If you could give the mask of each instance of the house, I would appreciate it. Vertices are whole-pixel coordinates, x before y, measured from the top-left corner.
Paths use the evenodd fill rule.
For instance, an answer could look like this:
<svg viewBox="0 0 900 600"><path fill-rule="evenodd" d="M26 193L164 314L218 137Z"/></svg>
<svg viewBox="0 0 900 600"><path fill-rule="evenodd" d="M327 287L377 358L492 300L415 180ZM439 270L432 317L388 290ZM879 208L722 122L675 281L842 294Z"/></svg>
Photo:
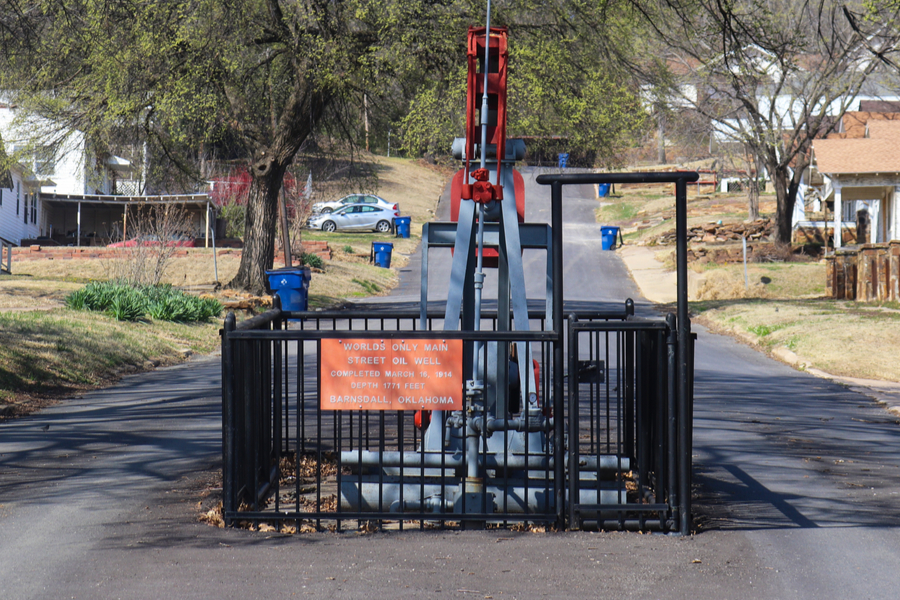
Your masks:
<svg viewBox="0 0 900 600"><path fill-rule="evenodd" d="M823 196L826 200L833 199L834 248L843 246L843 235L838 233L850 224L856 227L857 243L880 243L900 238L900 155L896 152L900 144L900 113L882 113L895 116L886 118L876 113L848 113L844 119L845 127L840 136L813 141L813 162L818 173L823 176L826 192ZM864 119L864 126L859 124ZM863 137L855 137L861 133Z"/></svg>
<svg viewBox="0 0 900 600"><path fill-rule="evenodd" d="M81 131L70 132L56 147L41 146L29 132L46 130L49 123L38 118L21 119L14 105L0 102L0 164L11 164L6 180L0 175L0 236L18 246L38 241L46 245L102 245L128 236L128 213L147 205L174 204L183 208L189 215L189 230L185 234L195 237L204 237L208 246L210 212L214 209L207 194L141 195L133 179L135 169L128 160L113 155L97 153ZM4 189L3 184L13 185Z"/></svg>
<svg viewBox="0 0 900 600"><path fill-rule="evenodd" d="M20 244L22 239L38 237L46 221L45 211L38 201L40 185L47 182L36 179L23 165L13 163L4 169L0 167L0 238L5 241L16 245Z"/></svg>

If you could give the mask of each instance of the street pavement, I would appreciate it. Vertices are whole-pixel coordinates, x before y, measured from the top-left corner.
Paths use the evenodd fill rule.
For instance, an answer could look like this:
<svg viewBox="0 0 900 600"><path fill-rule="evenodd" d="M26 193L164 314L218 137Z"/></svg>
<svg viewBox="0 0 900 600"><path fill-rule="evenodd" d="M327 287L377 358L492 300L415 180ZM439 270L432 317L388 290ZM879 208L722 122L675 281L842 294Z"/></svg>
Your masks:
<svg viewBox="0 0 900 600"><path fill-rule="evenodd" d="M198 357L178 366L124 378L117 386L72 399L30 417L0 424L0 599L94 599L310 597L319 598L735 598L896 598L900 581L900 424L870 398L832 382L790 369L733 340L698 329L694 447L697 534L687 537L625 533L523 533L506 531L283 535L214 528L198 522L199 501L218 486L215 470L221 461L220 368L218 357ZM627 297L635 298L640 314L651 315L655 309L641 297L615 252L600 251L599 226L593 223L594 199L589 189L565 189L565 294L568 301L619 304ZM549 220L549 192L534 183L535 171L525 171L529 221ZM418 302L418 272L414 256L390 302ZM543 273L542 257L526 255L526 273ZM436 285L429 297L439 300L447 293ZM439 257L432 257L435 269L447 268Z"/></svg>

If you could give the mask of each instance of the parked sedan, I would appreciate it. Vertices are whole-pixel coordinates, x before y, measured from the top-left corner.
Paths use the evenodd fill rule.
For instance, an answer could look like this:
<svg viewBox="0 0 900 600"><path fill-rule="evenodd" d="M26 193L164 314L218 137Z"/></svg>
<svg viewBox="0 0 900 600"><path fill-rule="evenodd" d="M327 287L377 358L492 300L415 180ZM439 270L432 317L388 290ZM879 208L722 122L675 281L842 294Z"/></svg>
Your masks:
<svg viewBox="0 0 900 600"><path fill-rule="evenodd" d="M320 213L324 214L331 213L349 205L356 204L366 204L399 211L399 205L388 201L380 197L369 194L353 194L336 201L317 203L312 206L313 213Z"/></svg>
<svg viewBox="0 0 900 600"><path fill-rule="evenodd" d="M398 210L365 204L355 204L340 209L331 213L324 213L311 217L306 224L309 229L320 229L327 232L332 232L336 230L373 230L383 233L391 232L393 219L399 216Z"/></svg>

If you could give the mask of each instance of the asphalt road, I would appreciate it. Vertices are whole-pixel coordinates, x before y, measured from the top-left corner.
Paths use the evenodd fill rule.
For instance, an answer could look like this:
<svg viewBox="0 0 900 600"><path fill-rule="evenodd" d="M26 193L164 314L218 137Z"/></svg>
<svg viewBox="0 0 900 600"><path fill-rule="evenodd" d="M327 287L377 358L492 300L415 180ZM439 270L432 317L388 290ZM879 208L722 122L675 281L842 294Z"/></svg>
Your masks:
<svg viewBox="0 0 900 600"><path fill-rule="evenodd" d="M365 535L325 534L286 536L218 529L197 523L197 500L213 480L210 472L220 461L219 363L216 357L195 359L179 366L124 378L117 387L76 398L31 417L0 424L0 599L86 598L92 599L312 597L335 598L583 598L896 598L900 581L900 424L869 399L833 383L791 370L729 339L700 331L697 351L694 454L698 534L688 537L615 533L412 532ZM565 291L567 300L616 304L638 293L614 252L602 252L592 212L596 204L586 189L566 195ZM549 219L545 189L533 184L533 173L527 173L530 221ZM394 300L418 302L416 262L412 261ZM641 313L653 309L639 301Z"/></svg>

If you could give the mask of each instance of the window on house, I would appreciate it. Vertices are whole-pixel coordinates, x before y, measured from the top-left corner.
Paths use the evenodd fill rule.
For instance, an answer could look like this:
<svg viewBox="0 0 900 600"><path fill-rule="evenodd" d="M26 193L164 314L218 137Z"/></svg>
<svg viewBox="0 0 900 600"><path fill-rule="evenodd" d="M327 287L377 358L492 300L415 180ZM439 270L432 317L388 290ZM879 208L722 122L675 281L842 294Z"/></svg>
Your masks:
<svg viewBox="0 0 900 600"><path fill-rule="evenodd" d="M26 193L24 199L24 218L23 220L25 224L28 224L29 216L29 194Z"/></svg>
<svg viewBox="0 0 900 600"><path fill-rule="evenodd" d="M3 188L0 188L0 207L2 207L3 193Z"/></svg>
<svg viewBox="0 0 900 600"><path fill-rule="evenodd" d="M44 147L35 151L34 158L34 168L36 175L43 176L51 176L55 174L55 153L53 149L49 147Z"/></svg>
<svg viewBox="0 0 900 600"><path fill-rule="evenodd" d="M32 224L36 224L37 214L37 198L38 198L37 194L32 194L32 205L31 220Z"/></svg>
<svg viewBox="0 0 900 600"><path fill-rule="evenodd" d="M20 215L20 182L16 181L16 215Z"/></svg>

